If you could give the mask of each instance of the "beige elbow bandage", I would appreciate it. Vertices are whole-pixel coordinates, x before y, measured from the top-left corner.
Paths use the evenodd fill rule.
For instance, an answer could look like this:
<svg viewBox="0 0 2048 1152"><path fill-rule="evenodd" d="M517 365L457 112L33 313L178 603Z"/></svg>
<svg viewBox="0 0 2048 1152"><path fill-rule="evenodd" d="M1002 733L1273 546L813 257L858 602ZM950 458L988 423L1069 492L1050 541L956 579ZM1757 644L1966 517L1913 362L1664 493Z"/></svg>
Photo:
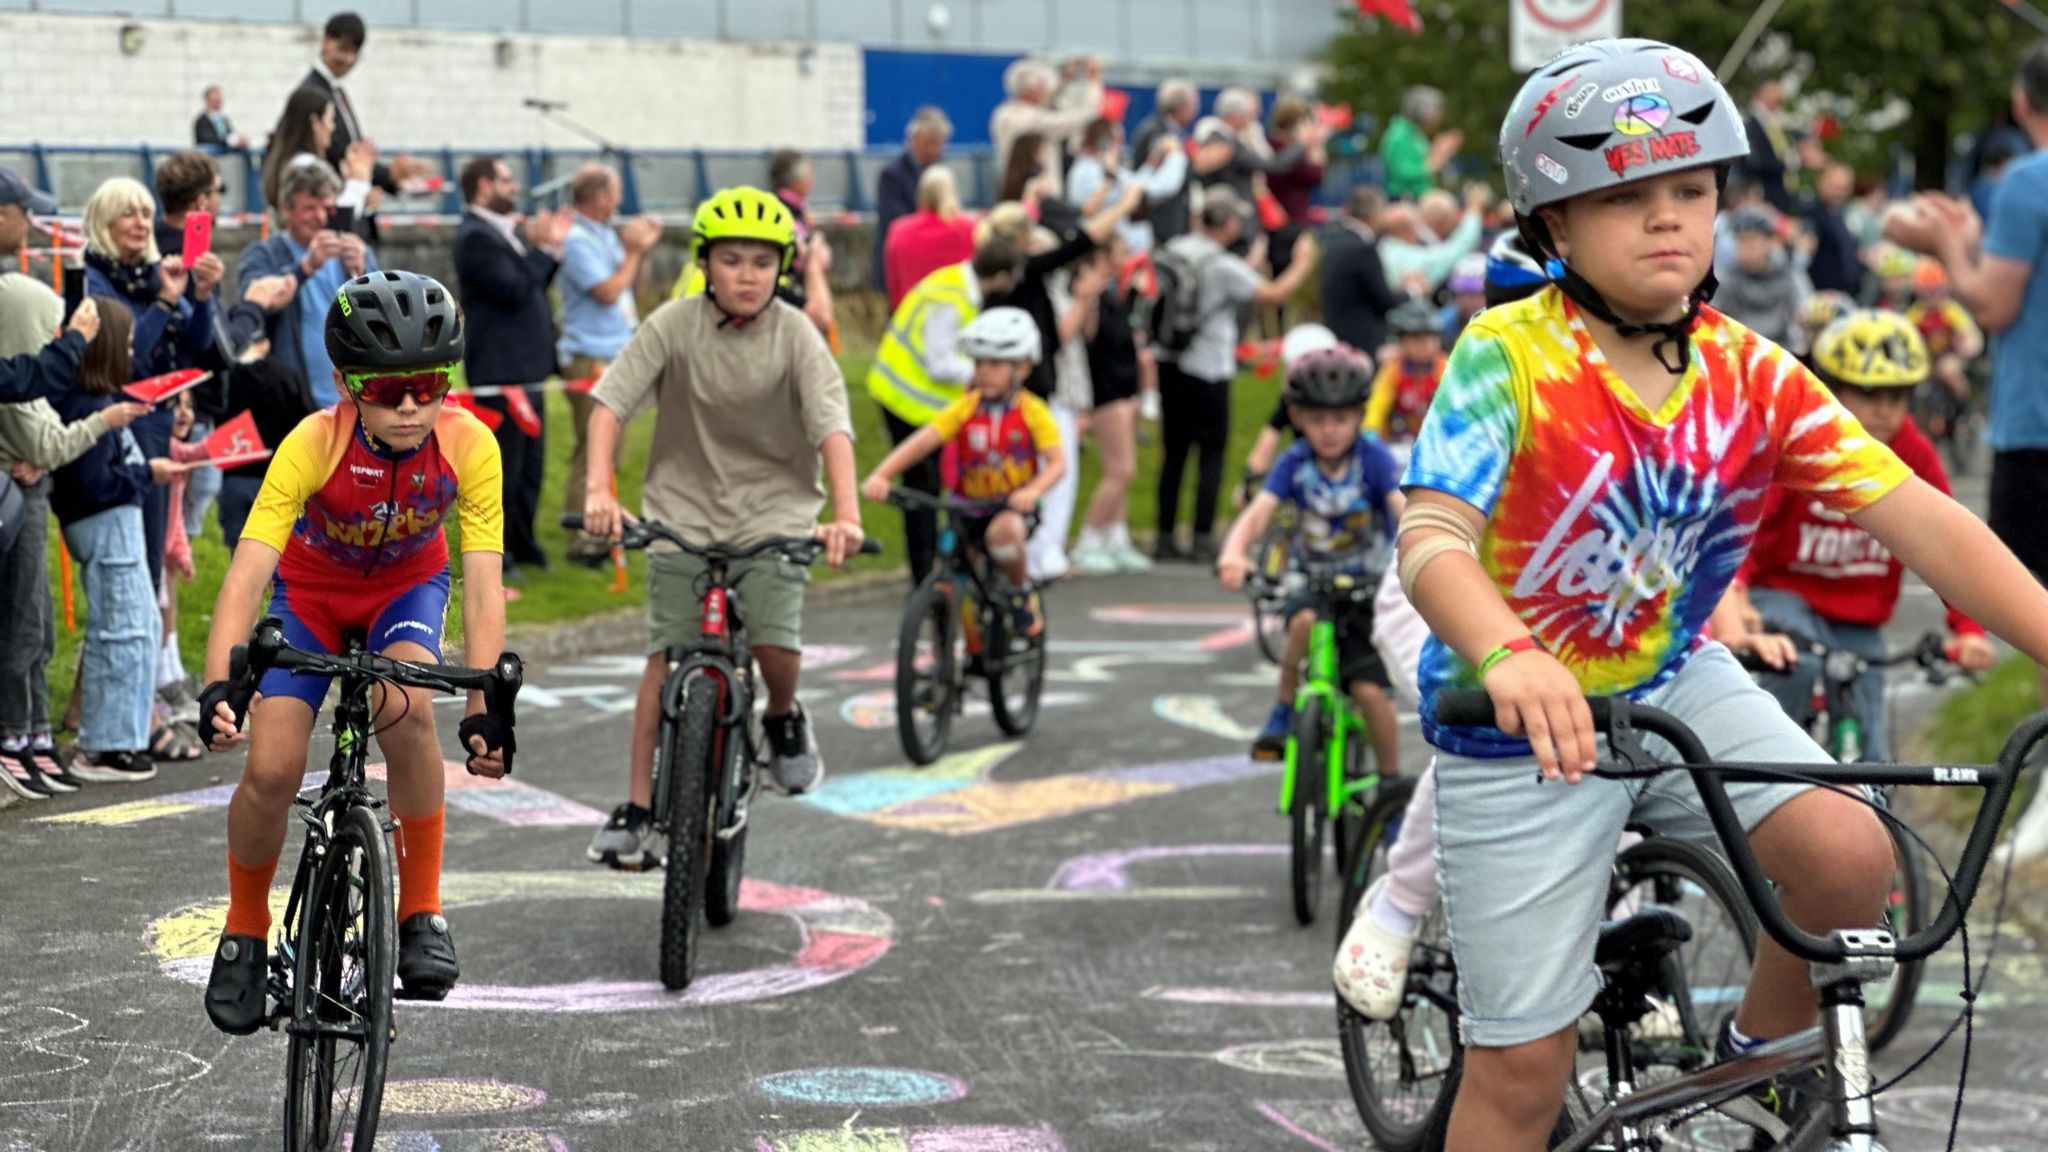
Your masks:
<svg viewBox="0 0 2048 1152"><path fill-rule="evenodd" d="M1411 543L1398 543L1398 579L1404 594L1412 599L1419 574L1428 563L1447 552L1462 551L1477 558L1478 537L1468 520L1451 509L1432 504L1411 502L1406 507L1400 520L1397 542L1416 529L1435 529L1447 534L1430 536Z"/></svg>

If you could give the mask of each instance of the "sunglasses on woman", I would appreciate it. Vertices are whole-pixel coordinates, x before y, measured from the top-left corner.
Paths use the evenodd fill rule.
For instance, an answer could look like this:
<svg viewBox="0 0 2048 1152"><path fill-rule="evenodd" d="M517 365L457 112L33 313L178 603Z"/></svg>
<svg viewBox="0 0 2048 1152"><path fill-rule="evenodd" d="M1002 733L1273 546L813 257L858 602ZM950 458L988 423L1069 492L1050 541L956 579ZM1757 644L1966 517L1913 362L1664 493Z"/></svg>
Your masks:
<svg viewBox="0 0 2048 1152"><path fill-rule="evenodd" d="M344 372L344 381L351 394L359 401L382 407L398 408L409 395L421 407L440 401L449 391L452 384L452 366L401 373L377 372Z"/></svg>

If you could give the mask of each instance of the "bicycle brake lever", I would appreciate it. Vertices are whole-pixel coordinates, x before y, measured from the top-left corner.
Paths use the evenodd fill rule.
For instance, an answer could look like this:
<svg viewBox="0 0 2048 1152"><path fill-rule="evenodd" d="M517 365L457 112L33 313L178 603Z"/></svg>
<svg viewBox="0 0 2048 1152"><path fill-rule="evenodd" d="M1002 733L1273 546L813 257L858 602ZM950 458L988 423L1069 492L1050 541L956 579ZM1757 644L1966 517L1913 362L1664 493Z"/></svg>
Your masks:
<svg viewBox="0 0 2048 1152"><path fill-rule="evenodd" d="M1608 740L1610 757L1628 773L1638 775L1651 774L1660 766L1642 747L1641 739L1632 717L1632 705L1626 699L1617 697L1609 704Z"/></svg>

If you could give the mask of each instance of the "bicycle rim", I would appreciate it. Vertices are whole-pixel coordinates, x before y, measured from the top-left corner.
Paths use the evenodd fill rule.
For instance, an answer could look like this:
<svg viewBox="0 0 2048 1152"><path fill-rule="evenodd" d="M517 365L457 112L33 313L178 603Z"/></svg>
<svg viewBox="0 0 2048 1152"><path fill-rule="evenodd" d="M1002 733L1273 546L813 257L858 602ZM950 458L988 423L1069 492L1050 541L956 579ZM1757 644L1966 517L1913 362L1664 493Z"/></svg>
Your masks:
<svg viewBox="0 0 2048 1152"><path fill-rule="evenodd" d="M1909 1022L1923 971L1923 961L1899 963L1891 980L1883 985L1865 985L1866 1003L1864 1014L1868 1047L1874 1053L1884 1048L1897 1038ZM1895 849L1895 870L1893 887L1887 910L1887 926L1896 939L1902 939L1925 926L1927 918L1926 893L1917 847L1904 831L1887 824Z"/></svg>
<svg viewBox="0 0 2048 1152"><path fill-rule="evenodd" d="M302 908L295 944L294 1009L287 1067L286 1142L287 1152L307 1152L372 1147L377 1129L391 1034L395 941L389 862L382 825L369 809L352 807L343 814Z"/></svg>
<svg viewBox="0 0 2048 1152"><path fill-rule="evenodd" d="M954 650L954 620L950 600L941 593L936 574L919 586L907 602L899 636L896 673L895 700L899 737L906 756L916 765L929 765L944 753L956 707L958 654Z"/></svg>
<svg viewBox="0 0 2048 1152"><path fill-rule="evenodd" d="M1417 989L1425 986L1449 1003L1455 1003L1455 978L1443 916L1439 908L1419 923L1416 946L1411 958L1411 990L1393 1020L1376 1022L1360 1015L1338 996L1336 1000L1340 1043L1351 1097L1376 1146L1386 1152L1411 1152L1421 1146L1427 1121L1447 1080L1457 1048L1455 1015ZM1387 856L1399 834L1400 822L1416 785L1411 777L1384 781L1357 822L1356 843L1345 871L1337 934L1339 941L1349 929L1363 893L1387 869Z"/></svg>
<svg viewBox="0 0 2048 1152"><path fill-rule="evenodd" d="M1319 791L1325 787L1327 727L1321 699L1312 697L1298 710L1290 740L1294 746L1294 778L1288 813L1290 832L1290 888L1294 917L1303 927L1314 923L1320 901L1320 883L1325 821L1318 803Z"/></svg>
<svg viewBox="0 0 2048 1152"><path fill-rule="evenodd" d="M663 986L673 991L685 989L692 980L704 917L703 897L709 862L709 804L716 800L706 795L706 781L715 766L712 758L717 724L718 684L710 675L697 675L688 682L668 764L668 847L661 922L660 967Z"/></svg>

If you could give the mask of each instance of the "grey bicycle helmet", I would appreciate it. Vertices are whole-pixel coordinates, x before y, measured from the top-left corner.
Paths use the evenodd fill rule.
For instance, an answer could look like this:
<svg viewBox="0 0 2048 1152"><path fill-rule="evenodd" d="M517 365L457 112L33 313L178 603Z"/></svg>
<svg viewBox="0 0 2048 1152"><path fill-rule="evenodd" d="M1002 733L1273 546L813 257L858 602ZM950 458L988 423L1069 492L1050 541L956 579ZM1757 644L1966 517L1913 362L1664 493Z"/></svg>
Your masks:
<svg viewBox="0 0 2048 1152"><path fill-rule="evenodd" d="M1387 323L1390 332L1397 337L1418 334L1441 334L1442 330L1437 311L1425 300L1410 298L1397 306L1388 313Z"/></svg>
<svg viewBox="0 0 2048 1152"><path fill-rule="evenodd" d="M1024 310L1012 307L996 307L983 312L961 330L958 345L961 354L974 360L1018 361L1036 364L1042 357L1042 340L1036 321Z"/></svg>
<svg viewBox="0 0 2048 1152"><path fill-rule="evenodd" d="M1321 409L1353 407L1365 404L1372 386L1373 363L1368 355L1347 345L1340 344L1306 353L1289 368L1285 397L1289 404L1304 408Z"/></svg>
<svg viewBox="0 0 2048 1152"><path fill-rule="evenodd" d="M330 305L324 324L324 342L330 360L337 368L405 370L453 364L463 360L465 331L462 313L446 287L431 277L407 271L379 270L345 282Z"/></svg>

